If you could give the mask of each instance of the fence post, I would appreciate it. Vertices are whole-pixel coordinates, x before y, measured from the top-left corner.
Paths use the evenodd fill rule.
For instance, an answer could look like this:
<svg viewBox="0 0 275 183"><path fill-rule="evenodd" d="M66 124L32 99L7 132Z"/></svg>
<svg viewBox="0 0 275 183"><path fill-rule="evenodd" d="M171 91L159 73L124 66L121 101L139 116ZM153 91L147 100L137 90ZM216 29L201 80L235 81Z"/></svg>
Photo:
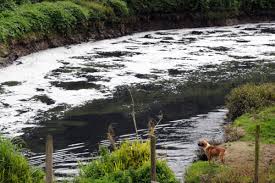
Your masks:
<svg viewBox="0 0 275 183"><path fill-rule="evenodd" d="M151 135L150 133L150 143L151 149L150 147L151 151L151 183L158 181L156 179L156 137L153 132Z"/></svg>
<svg viewBox="0 0 275 183"><path fill-rule="evenodd" d="M256 125L255 141L255 169L254 182L257 183L259 182L259 145L260 129L260 125Z"/></svg>
<svg viewBox="0 0 275 183"><path fill-rule="evenodd" d="M45 163L46 163L45 167L46 173L46 183L53 183L53 139L51 135L49 135L47 136L46 145L46 158Z"/></svg>

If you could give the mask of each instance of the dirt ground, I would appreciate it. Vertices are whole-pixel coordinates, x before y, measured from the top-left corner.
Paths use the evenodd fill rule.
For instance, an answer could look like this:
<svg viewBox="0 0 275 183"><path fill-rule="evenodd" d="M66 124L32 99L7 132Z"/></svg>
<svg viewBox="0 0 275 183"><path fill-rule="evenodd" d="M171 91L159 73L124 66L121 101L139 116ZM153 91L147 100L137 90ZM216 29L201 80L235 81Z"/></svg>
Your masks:
<svg viewBox="0 0 275 183"><path fill-rule="evenodd" d="M241 174L249 176L253 176L254 174L254 164L255 164L254 160L255 144L252 142L247 142L238 141L234 142L230 142L222 145L226 148L225 160L225 164L237 169ZM262 144L264 145L260 145L260 175L268 171L271 166L271 165L275 165L275 144Z"/></svg>

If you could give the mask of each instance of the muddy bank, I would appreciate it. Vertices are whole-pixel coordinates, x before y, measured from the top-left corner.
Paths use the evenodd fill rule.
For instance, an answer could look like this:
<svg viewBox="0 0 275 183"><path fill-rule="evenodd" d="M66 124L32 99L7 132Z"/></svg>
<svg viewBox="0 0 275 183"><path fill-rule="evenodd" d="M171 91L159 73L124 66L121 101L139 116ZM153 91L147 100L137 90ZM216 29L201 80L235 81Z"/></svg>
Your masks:
<svg viewBox="0 0 275 183"><path fill-rule="evenodd" d="M158 14L146 16L130 17L122 19L116 23L112 22L91 22L85 27L81 27L73 33L69 35L54 34L48 35L42 35L38 33L27 35L23 38L19 40L12 40L6 47L4 44L0 44L0 67L6 66L14 61L19 57L27 55L38 51L62 46L72 44L76 44L89 41L96 40L108 39L143 31L167 29L182 28L209 27L207 26L226 26L246 23L269 22L275 19L275 14L271 12L261 12L256 16L239 15L239 17L212 19L207 19L200 14Z"/></svg>

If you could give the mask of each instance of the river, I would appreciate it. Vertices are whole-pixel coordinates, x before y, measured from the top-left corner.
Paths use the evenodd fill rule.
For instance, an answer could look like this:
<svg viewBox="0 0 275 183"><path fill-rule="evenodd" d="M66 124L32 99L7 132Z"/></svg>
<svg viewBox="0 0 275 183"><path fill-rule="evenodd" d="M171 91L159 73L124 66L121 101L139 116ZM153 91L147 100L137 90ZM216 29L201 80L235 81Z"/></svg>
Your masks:
<svg viewBox="0 0 275 183"><path fill-rule="evenodd" d="M20 137L25 141L28 149L25 153L32 164L43 167L45 138L47 134L53 134L55 151L54 158L54 167L56 176L60 179L74 176L78 171L77 166L78 162L86 162L95 157L99 144L107 145L106 136L108 125L113 124L118 140L134 138L133 133L134 128L130 114L131 110L131 101L128 89L132 91L136 104L138 127L143 138L147 137L147 122L149 117L155 117L161 110L165 117L157 129L158 139L157 147L159 155L166 157L169 165L181 180L185 169L196 157L196 152L198 148L196 143L199 138L205 138L222 140L223 136L222 126L225 124L226 110L224 106L224 97L232 88L246 82L262 82L275 81L275 23L260 23L221 27L164 30L158 31L139 33L119 38L100 41L96 41L41 51L18 59L11 65L0 70L0 129L2 134L9 137Z"/></svg>

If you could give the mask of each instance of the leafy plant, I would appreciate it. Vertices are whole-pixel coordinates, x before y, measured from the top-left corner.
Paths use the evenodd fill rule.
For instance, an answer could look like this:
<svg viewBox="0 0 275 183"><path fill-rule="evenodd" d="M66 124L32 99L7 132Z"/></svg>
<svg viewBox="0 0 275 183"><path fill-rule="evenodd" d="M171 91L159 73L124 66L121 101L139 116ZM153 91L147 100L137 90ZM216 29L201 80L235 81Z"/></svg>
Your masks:
<svg viewBox="0 0 275 183"><path fill-rule="evenodd" d="M39 169L34 168L29 165L28 162L25 158L19 151L17 146L12 144L10 141L0 136L0 182L11 183L40 183L44 182L44 176L43 172Z"/></svg>
<svg viewBox="0 0 275 183"><path fill-rule="evenodd" d="M226 99L226 106L229 110L228 117L233 120L245 113L258 109L262 107L267 106L275 102L275 84L273 83L270 83L266 84L257 85L253 84L247 84L234 89L229 94Z"/></svg>
<svg viewBox="0 0 275 183"><path fill-rule="evenodd" d="M130 182L135 183L146 182L150 182L150 167L149 156L150 158L149 142L142 143L138 141L130 142L127 141L121 144L120 148L119 148L111 153L105 148L101 148L100 153L99 159L95 160L88 164L81 167L80 176L75 179L75 183L80 183L93 182L102 183L112 182L119 183L128 183ZM157 176L158 182L165 183L176 183L177 181L174 174L164 161L157 161Z"/></svg>

